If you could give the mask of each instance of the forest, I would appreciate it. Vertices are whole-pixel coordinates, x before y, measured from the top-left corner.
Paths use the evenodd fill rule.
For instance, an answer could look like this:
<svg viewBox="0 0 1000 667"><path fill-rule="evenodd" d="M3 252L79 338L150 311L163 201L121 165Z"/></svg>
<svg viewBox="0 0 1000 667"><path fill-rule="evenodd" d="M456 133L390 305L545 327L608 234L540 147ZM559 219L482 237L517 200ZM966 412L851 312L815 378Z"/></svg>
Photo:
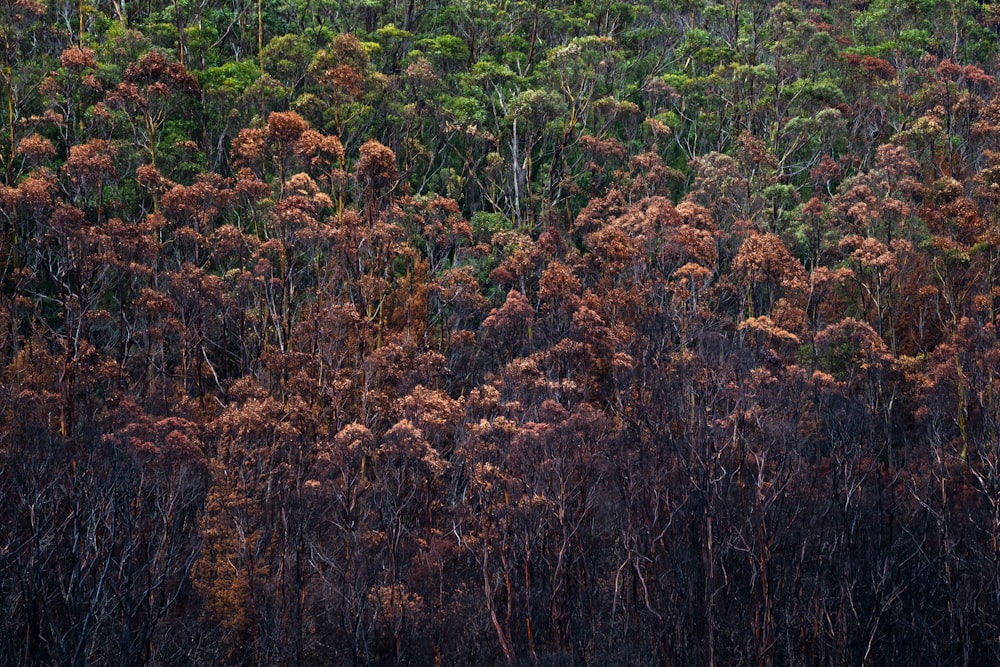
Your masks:
<svg viewBox="0 0 1000 667"><path fill-rule="evenodd" d="M961 0L0 0L0 665L93 665L997 665L1000 658L1000 4Z"/></svg>

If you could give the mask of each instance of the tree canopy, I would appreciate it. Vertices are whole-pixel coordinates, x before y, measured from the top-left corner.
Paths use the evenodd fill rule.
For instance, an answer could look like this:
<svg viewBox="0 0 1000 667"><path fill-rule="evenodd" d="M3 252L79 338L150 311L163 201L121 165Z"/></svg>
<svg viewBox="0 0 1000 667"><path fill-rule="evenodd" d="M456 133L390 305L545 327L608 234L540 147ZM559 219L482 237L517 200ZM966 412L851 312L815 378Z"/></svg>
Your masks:
<svg viewBox="0 0 1000 667"><path fill-rule="evenodd" d="M965 1L847 2L745 0L563 2L456 0L104 1L0 0L0 505L0 664L747 664L996 664L1000 659L1000 337L1000 15L993 3Z"/></svg>

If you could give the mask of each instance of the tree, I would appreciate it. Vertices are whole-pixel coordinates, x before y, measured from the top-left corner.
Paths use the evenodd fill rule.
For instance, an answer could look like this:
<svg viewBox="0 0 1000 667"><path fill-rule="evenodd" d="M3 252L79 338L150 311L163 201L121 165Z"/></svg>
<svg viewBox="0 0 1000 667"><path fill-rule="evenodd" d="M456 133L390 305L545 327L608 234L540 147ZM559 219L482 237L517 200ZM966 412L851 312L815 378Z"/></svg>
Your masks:
<svg viewBox="0 0 1000 667"><path fill-rule="evenodd" d="M353 169L359 192L359 200L362 205L365 217L369 225L373 224L378 211L384 206L382 199L389 194L396 184L399 176L395 156L392 150L376 141L370 140L361 146L358 159Z"/></svg>
<svg viewBox="0 0 1000 667"><path fill-rule="evenodd" d="M120 108L126 111L126 119L132 119L133 141L143 149L151 165L157 169L162 130L172 115L178 112L186 101L198 97L198 83L196 78L188 72L182 62L170 62L158 51L150 51L125 69L122 81L107 95L106 102L113 108Z"/></svg>

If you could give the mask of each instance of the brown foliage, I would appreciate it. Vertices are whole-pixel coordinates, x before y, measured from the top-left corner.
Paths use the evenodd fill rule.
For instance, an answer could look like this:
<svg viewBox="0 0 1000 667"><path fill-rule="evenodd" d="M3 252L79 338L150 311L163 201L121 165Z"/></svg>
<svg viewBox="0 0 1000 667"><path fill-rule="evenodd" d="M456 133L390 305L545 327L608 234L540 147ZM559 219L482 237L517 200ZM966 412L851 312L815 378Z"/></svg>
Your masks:
<svg viewBox="0 0 1000 667"><path fill-rule="evenodd" d="M399 175L397 168L395 155L391 149L374 140L369 140L359 148L360 156L354 167L354 174L357 181L369 220L373 219L376 205L384 194L395 185Z"/></svg>
<svg viewBox="0 0 1000 667"><path fill-rule="evenodd" d="M757 312L768 313L777 300L779 292L788 298L799 299L804 295L808 285L805 271L801 263L791 255L779 237L772 234L752 234L744 240L732 263L733 272L742 286L746 289L748 313L752 318Z"/></svg>

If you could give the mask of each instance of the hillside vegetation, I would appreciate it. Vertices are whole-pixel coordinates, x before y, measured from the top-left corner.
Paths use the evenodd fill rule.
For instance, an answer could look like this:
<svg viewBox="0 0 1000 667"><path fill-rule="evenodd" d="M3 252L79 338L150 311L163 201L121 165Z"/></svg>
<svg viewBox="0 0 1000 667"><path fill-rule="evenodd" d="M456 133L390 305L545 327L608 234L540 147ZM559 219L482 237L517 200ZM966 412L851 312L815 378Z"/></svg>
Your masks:
<svg viewBox="0 0 1000 667"><path fill-rule="evenodd" d="M0 665L571 665L996 665L1000 660L1000 164L1000 5L973 1L563 0L173 0L0 0Z"/></svg>

